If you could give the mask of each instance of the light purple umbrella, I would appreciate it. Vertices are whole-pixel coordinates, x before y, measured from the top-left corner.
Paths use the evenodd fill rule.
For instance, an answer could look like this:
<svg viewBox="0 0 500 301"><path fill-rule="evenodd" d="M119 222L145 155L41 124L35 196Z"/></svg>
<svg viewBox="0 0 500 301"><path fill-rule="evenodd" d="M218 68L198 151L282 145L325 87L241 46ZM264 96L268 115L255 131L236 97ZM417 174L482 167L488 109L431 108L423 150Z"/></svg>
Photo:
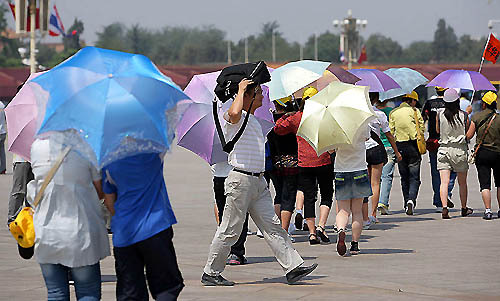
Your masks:
<svg viewBox="0 0 500 301"><path fill-rule="evenodd" d="M192 101L188 106L177 126L176 132L179 145L193 152L212 165L213 164L227 160L227 154L222 150L222 146L219 138L215 130L215 122L212 112L213 109L212 102L215 96L214 90L216 85L216 80L221 71L194 75L183 92L190 97ZM269 90L266 86L262 86L264 98L261 107L256 110L254 114L261 125L263 133L266 136L274 126L273 116L271 112L274 108L269 99ZM229 109L231 102L222 103L218 101L219 109L219 121L223 124L223 113Z"/></svg>
<svg viewBox="0 0 500 301"><path fill-rule="evenodd" d="M383 72L376 69L350 69L349 72L362 79L356 82L355 85L362 86L370 86L369 92L384 92L392 89L401 88L399 84L389 76Z"/></svg>
<svg viewBox="0 0 500 301"><path fill-rule="evenodd" d="M446 70L437 75L427 86L437 86L445 88L457 88L476 91L481 90L487 90L496 91L495 87L491 83L486 77L479 73L474 71L458 70Z"/></svg>

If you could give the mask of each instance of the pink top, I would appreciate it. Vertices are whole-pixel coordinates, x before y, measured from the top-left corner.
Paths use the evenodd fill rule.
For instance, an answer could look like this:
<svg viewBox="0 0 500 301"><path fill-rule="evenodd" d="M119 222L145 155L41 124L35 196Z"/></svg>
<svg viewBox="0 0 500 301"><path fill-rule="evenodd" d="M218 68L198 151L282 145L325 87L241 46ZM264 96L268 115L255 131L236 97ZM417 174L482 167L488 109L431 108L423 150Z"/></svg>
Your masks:
<svg viewBox="0 0 500 301"><path fill-rule="evenodd" d="M318 157L315 150L312 147L306 140L299 136L297 136L298 150L298 157L299 163L297 164L301 167L316 167L331 164L330 154L326 152L322 154ZM298 112L292 115L286 115L282 116L278 121L277 119L274 129L275 133L279 135L284 135L292 133L296 134L298 130L302 116L302 112Z"/></svg>

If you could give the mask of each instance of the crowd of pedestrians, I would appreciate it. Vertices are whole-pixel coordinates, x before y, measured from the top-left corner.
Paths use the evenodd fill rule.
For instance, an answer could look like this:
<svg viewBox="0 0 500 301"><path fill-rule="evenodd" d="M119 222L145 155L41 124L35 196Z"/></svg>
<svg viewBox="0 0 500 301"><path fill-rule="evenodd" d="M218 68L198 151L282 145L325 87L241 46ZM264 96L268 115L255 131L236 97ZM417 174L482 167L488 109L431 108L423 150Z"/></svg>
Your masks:
<svg viewBox="0 0 500 301"><path fill-rule="evenodd" d="M352 256L363 252L359 244L362 231L378 223L377 212L383 215L390 214L390 197L395 166L399 172L405 211L410 216L414 214L421 182L422 153L429 152L434 205L444 219L450 219L451 193L456 178L459 185L462 217L473 214L473 209L467 206L467 174L470 162L475 161L481 193L485 209L483 218L490 221L493 217L491 202L491 171L497 188L497 200L500 205L500 120L497 116L497 94L488 91L480 100L480 109L473 110L469 102L465 104L456 90L436 88L437 96L427 100L421 112L418 107L420 96L414 91L401 97L401 103L393 108L395 100L381 101L377 92L369 94L376 117L350 145L343 145L319 155L306 140L297 135L305 103L318 92L315 87L306 87L301 94L275 100L274 128L265 138L259 123L253 114L262 104L262 87L246 79L240 81L238 93L224 117L223 131L227 137L234 137L244 122L247 126L228 156L228 161L213 165L214 212L217 227L200 281L207 286L231 286L235 284L221 275L227 265L246 264L245 251L249 217L254 221L282 268L288 283L294 283L313 271L318 264L305 266L303 259L293 246L293 230L307 230L309 245L331 243L326 228L331 209L336 212L334 228L337 254L347 255L346 235L350 217L352 236L349 252ZM31 251L19 246L21 256L28 259L34 254L40 266L50 299L69 298L69 280L73 281L78 299L99 300L101 295L100 261L111 254L108 235L111 230L117 280L116 296L118 300L147 300L150 293L156 300L175 300L184 286L172 241L176 220L168 196L163 176L163 154L144 154L122 159L107 165L100 171L72 149L61 164L60 171L48 185L34 215L36 234L35 247ZM23 206L32 203L63 149L63 145L49 139L39 138L32 144L31 163L17 156L14 160L13 186L9 201L7 224L11 224ZM424 121L428 121L426 149L419 147L419 136L424 132ZM5 139L5 118L0 114L0 147ZM5 173L4 154L0 153L0 173ZM111 228L107 226L104 209L112 215ZM269 190L271 182L275 191L274 201ZM476 135L475 147L469 146L469 141ZM319 218L316 222L316 206L319 205Z"/></svg>

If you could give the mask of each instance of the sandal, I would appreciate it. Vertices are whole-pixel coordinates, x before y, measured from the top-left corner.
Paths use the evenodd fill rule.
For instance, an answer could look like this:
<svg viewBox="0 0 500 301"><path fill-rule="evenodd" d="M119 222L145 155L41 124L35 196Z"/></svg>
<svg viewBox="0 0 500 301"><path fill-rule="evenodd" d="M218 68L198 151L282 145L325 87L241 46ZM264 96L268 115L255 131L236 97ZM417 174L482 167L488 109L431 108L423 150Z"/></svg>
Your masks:
<svg viewBox="0 0 500 301"><path fill-rule="evenodd" d="M312 233L310 234L309 235L309 241L310 245L313 245L320 244L320 241L316 235L317 234ZM312 238L313 237L315 238Z"/></svg>
<svg viewBox="0 0 500 301"><path fill-rule="evenodd" d="M465 217L473 213L473 209L468 207L464 208L463 209L462 207L461 212L462 217Z"/></svg>
<svg viewBox="0 0 500 301"><path fill-rule="evenodd" d="M317 226L316 229L316 233L317 237L321 238L321 241L327 243L331 242L330 241L329 237L326 234L326 233L325 229L321 226Z"/></svg>

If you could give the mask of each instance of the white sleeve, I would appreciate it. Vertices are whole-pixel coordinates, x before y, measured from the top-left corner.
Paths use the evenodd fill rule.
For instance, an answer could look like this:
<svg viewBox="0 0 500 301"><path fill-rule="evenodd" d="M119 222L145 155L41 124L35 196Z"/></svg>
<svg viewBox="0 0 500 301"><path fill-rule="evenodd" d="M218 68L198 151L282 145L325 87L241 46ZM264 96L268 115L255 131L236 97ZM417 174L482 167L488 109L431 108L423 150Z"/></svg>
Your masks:
<svg viewBox="0 0 500 301"><path fill-rule="evenodd" d="M389 122L388 121L387 116L382 112L377 112L377 117L379 121L381 130L385 133L390 132Z"/></svg>

